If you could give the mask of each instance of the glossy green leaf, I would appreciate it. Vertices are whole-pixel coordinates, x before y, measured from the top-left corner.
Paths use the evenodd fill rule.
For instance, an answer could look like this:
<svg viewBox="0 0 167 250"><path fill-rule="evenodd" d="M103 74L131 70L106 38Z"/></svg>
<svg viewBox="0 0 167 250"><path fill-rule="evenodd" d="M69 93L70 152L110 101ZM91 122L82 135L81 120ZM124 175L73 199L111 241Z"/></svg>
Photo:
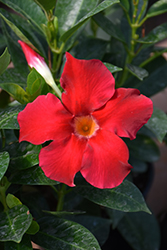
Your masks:
<svg viewBox="0 0 167 250"><path fill-rule="evenodd" d="M40 226L40 230L36 235L32 236L32 240L37 244L38 244L46 249L53 250L55 250L55 246L56 246L56 250L60 250L64 249L69 250L73 249L74 250L80 249L81 250L100 250L100 247L97 241L91 233L91 232L82 226L78 224L77 223L53 216L47 216L49 217L44 217L40 220L38 221Z"/></svg>
<svg viewBox="0 0 167 250"><path fill-rule="evenodd" d="M33 250L30 237L28 235L24 235L20 243L12 242L13 241L8 241L4 243L4 248L5 246L4 250L17 250L15 249L20 250Z"/></svg>
<svg viewBox="0 0 167 250"><path fill-rule="evenodd" d="M125 0L120 0L120 5L127 11L129 11L130 5L129 6L129 1Z"/></svg>
<svg viewBox="0 0 167 250"><path fill-rule="evenodd" d="M27 78L27 86L26 91L31 95L32 95L39 89L40 85L40 79L43 79L34 68L33 68L29 74Z"/></svg>
<svg viewBox="0 0 167 250"><path fill-rule="evenodd" d="M30 226L26 232L28 234L32 235L36 234L39 230L39 224L35 221L33 220Z"/></svg>
<svg viewBox="0 0 167 250"><path fill-rule="evenodd" d="M20 31L18 27L4 16L0 13L1 18L3 18L3 19L9 26L20 39L31 46L34 50L35 48L33 45L24 34Z"/></svg>
<svg viewBox="0 0 167 250"><path fill-rule="evenodd" d="M19 106L13 107L9 107L5 109L0 111L0 129L19 129L19 126L17 120L17 116L19 112L23 110L24 106L20 105Z"/></svg>
<svg viewBox="0 0 167 250"><path fill-rule="evenodd" d="M1 18L2 30L3 33L6 39L6 44L9 50L11 56L11 60L16 70L20 72L23 72L24 75L26 71L27 72L28 72L28 68L26 60L24 55L17 41L18 39L18 38L12 30L8 26L5 21ZM2 77L4 75L3 73ZM6 71L5 72L6 74Z"/></svg>
<svg viewBox="0 0 167 250"><path fill-rule="evenodd" d="M147 70L146 70L143 68L138 67L134 65L128 64L127 63L127 67L130 73L137 77L138 79L142 81L144 78L148 76L148 74Z"/></svg>
<svg viewBox="0 0 167 250"><path fill-rule="evenodd" d="M107 67L110 72L113 73L117 72L122 71L122 68L116 66L109 63L104 62L103 64Z"/></svg>
<svg viewBox="0 0 167 250"><path fill-rule="evenodd" d="M29 168L24 170L18 171L13 174L10 179L10 182L17 184L34 185L56 185L60 183L46 177L44 173L40 167L36 166L35 167Z"/></svg>
<svg viewBox="0 0 167 250"><path fill-rule="evenodd" d="M167 12L167 1L165 0L160 0L156 2L149 8L149 9L147 13L146 18L148 18L162 14L166 12Z"/></svg>
<svg viewBox="0 0 167 250"><path fill-rule="evenodd" d="M7 197L6 198L6 202L9 208L10 208L14 207L18 205L22 205L21 201L16 197L12 194L8 193Z"/></svg>
<svg viewBox="0 0 167 250"><path fill-rule="evenodd" d="M72 220L80 224L89 230L95 237L98 241L101 246L105 243L109 235L110 230L111 220L109 219L93 216L85 215L79 215L74 217L73 216Z"/></svg>
<svg viewBox="0 0 167 250"><path fill-rule="evenodd" d="M21 87L16 83L0 83L0 87L6 91L11 96L16 100L22 104L27 104L29 101L29 96L22 87Z"/></svg>
<svg viewBox="0 0 167 250"><path fill-rule="evenodd" d="M42 212L53 215L60 217L72 215L77 215L86 213L83 211L77 211L73 212L63 211L45 211L45 210Z"/></svg>
<svg viewBox="0 0 167 250"><path fill-rule="evenodd" d="M148 35L147 35L143 38L137 40L137 42L142 43L150 44L154 44L159 42L166 38L167 38L167 23L163 23L165 24L162 24L158 26L151 31L150 31Z"/></svg>
<svg viewBox="0 0 167 250"><path fill-rule="evenodd" d="M158 160L160 155L160 152L158 147L154 141L149 137L145 135L139 134L138 134L135 140L131 140L126 138L124 140L128 146L128 147L130 151L130 155L136 158L137 159L148 162L153 162Z"/></svg>
<svg viewBox="0 0 167 250"><path fill-rule="evenodd" d="M4 148L9 152L10 156L10 166L9 164L10 171L16 171L16 169L19 170L30 168L33 166L37 165L39 163L39 159L38 156L41 149L41 145L34 145L27 142L23 142L19 143L20 142L16 142L11 144Z"/></svg>
<svg viewBox="0 0 167 250"><path fill-rule="evenodd" d="M98 1L96 0L88 1L90 0L78 0L77 2L74 0L61 0L57 1L55 12L55 16L57 16L58 20L59 33L60 35L61 36L73 26L75 25L75 23L79 20L91 10L95 8L96 6Z"/></svg>
<svg viewBox="0 0 167 250"><path fill-rule="evenodd" d="M125 43L125 38L124 38L122 33L120 31L116 25L103 15L100 13L99 13L94 16L93 15L93 19L97 24L98 25L108 34L112 37L113 37L118 40L124 43Z"/></svg>
<svg viewBox="0 0 167 250"><path fill-rule="evenodd" d="M2 55L0 57L0 75L3 74L3 73L6 69L8 66L10 62L10 54L8 53L8 49L6 48Z"/></svg>
<svg viewBox="0 0 167 250"><path fill-rule="evenodd" d="M33 68L29 74L27 79L27 83L26 92L28 93L30 102L31 102L36 99L39 95L43 94L47 94L49 91L48 85L45 82L43 78L37 71Z"/></svg>
<svg viewBox="0 0 167 250"><path fill-rule="evenodd" d="M149 97L164 89L167 85L167 80L166 82L167 76L167 63L165 59L161 57L157 58L147 66L150 67L147 69L149 73L149 76L141 82L141 84L138 88L142 94L143 94ZM157 66L158 65L160 66Z"/></svg>
<svg viewBox="0 0 167 250"><path fill-rule="evenodd" d="M20 85L20 86L24 87L26 86L27 74L26 74L27 72L25 68L24 71L20 72L17 69L13 68L9 68L11 69L8 69L3 73L4 74L0 76L0 83L11 83L18 82L16 83Z"/></svg>
<svg viewBox="0 0 167 250"><path fill-rule="evenodd" d="M161 143L164 137L167 132L167 115L161 110L155 107L154 106L154 110L152 116L149 120L146 125L156 136Z"/></svg>
<svg viewBox="0 0 167 250"><path fill-rule="evenodd" d="M74 47L74 51L75 55L78 59L83 59L87 60L92 59L97 59L102 60L103 57L106 52L108 44L108 42L101 39L93 38L85 38L87 39L82 39L82 40L78 45Z"/></svg>
<svg viewBox="0 0 167 250"><path fill-rule="evenodd" d="M109 217L112 221L112 228L115 229L123 217L124 217L125 213L121 211L112 209L106 208L106 211L109 216Z"/></svg>
<svg viewBox="0 0 167 250"><path fill-rule="evenodd" d="M42 32L41 24L44 23L46 23L46 19L45 15L39 6L32 0L25 1L19 0L1 0L1 2L5 4L15 11L27 18L30 22L34 24L38 30Z"/></svg>
<svg viewBox="0 0 167 250"><path fill-rule="evenodd" d="M8 152L0 152L0 180L1 180L5 173L8 167L10 159L9 154Z"/></svg>
<svg viewBox="0 0 167 250"><path fill-rule="evenodd" d="M8 32L13 40L13 43L17 44L17 46L21 48L21 46L17 43L19 37L27 42L34 48L38 48L42 54L42 55L46 56L46 51L44 48L45 44L43 44L44 40L42 38L40 33L39 35L39 31L38 29L35 33L34 31L34 27L32 30L32 24L25 18L21 15L17 15L11 12L10 12L3 10L2 9L1 14L7 19L7 23L9 19L9 27L7 27ZM32 46L34 45L35 47ZM11 25L11 29L10 27Z"/></svg>
<svg viewBox="0 0 167 250"><path fill-rule="evenodd" d="M144 213L141 212L137 213L126 213L118 225L117 228L124 238L131 246L134 250L155 250L159 249L160 245L160 232L158 224L154 216Z"/></svg>
<svg viewBox="0 0 167 250"><path fill-rule="evenodd" d="M106 0L102 2L96 7L88 13L83 17L73 26L64 33L60 38L60 40L64 42L67 41L68 38L80 27L91 17L96 14L100 12L113 5L114 4L119 2L119 0Z"/></svg>
<svg viewBox="0 0 167 250"><path fill-rule="evenodd" d="M13 241L19 243L21 240L24 234L29 227L32 221L32 217L27 207L23 205L19 205L10 209L5 212L1 212L0 215L0 241Z"/></svg>
<svg viewBox="0 0 167 250"><path fill-rule="evenodd" d="M147 208L146 204L142 195L136 186L132 183L128 181L124 181L122 184L115 188L111 189L99 189L94 187L90 185L85 182L83 184L77 185L76 186L74 190L79 194L95 203L99 204L99 205L118 210L126 212L144 211L150 213L149 209Z"/></svg>
<svg viewBox="0 0 167 250"><path fill-rule="evenodd" d="M56 0L48 0L50 1L46 0L34 0L40 7L46 11L48 11L54 8L56 4Z"/></svg>

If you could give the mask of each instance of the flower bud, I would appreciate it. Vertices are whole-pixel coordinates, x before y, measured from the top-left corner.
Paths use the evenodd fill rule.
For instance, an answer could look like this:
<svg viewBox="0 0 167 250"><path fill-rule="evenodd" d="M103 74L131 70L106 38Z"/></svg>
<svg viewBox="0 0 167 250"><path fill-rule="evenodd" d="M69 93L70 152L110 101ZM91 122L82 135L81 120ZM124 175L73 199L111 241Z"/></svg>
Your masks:
<svg viewBox="0 0 167 250"><path fill-rule="evenodd" d="M31 68L35 68L38 73L43 77L47 84L51 86L57 94L60 98L61 96L61 92L56 85L50 70L48 66L45 62L44 58L42 57L37 53L28 45L24 42L19 40L18 42L21 46L25 56L28 64Z"/></svg>

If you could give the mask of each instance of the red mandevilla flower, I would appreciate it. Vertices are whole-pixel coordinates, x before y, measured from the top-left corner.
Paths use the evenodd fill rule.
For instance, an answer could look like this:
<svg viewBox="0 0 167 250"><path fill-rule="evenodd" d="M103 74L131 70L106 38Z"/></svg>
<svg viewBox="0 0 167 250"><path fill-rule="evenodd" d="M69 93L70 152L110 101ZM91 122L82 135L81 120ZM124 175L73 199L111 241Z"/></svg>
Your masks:
<svg viewBox="0 0 167 250"><path fill-rule="evenodd" d="M113 188L121 184L125 177L129 174L131 167L128 162L129 156L129 152L127 146L120 137L127 137L134 139L138 130L146 123L151 116L153 111L152 101L148 98L144 96L136 89L127 89L123 88L115 89L115 80L110 72L100 60L79 60L74 58L68 53L66 53L67 60L60 81L64 91L62 95L62 103L57 97L50 93L38 97L34 102L27 104L26 108L18 114L18 120L20 127L20 142L25 140L37 145L49 140L53 140L49 145L41 149L39 156L39 164L46 176L52 179L66 184L73 187L75 174L79 171L88 182L94 186L100 188Z"/></svg>

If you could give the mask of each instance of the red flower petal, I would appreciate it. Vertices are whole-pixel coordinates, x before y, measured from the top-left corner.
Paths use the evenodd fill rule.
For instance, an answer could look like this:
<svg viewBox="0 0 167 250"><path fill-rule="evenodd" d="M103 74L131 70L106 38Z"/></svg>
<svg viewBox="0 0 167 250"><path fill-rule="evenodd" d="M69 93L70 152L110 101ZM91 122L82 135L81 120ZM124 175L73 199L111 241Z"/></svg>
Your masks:
<svg viewBox="0 0 167 250"><path fill-rule="evenodd" d="M113 133L103 130L98 130L96 136L92 137L89 141L86 149L84 155L82 164L81 173L86 180L92 185L98 188L113 188L121 184L125 177L129 174L131 167L128 163L129 153L128 149L125 143L117 136Z"/></svg>
<svg viewBox="0 0 167 250"><path fill-rule="evenodd" d="M146 123L151 116L153 111L153 106L152 101L148 98L140 94L140 92L136 89L130 89L120 88L116 90L114 95L101 110L95 111L92 115L97 119L99 126L112 132L116 134L121 137L129 137L130 139L134 139L138 130Z"/></svg>
<svg viewBox="0 0 167 250"><path fill-rule="evenodd" d="M66 53L67 60L64 67L64 70L60 79L61 85L65 91L62 95L62 100L65 106L75 115L87 115L96 109L100 108L102 106L111 98L114 93L115 81L112 75L109 70L105 67L101 61L97 60L79 60L74 58L68 53Z"/></svg>
<svg viewBox="0 0 167 250"><path fill-rule="evenodd" d="M74 181L75 174L80 170L83 153L85 149L87 141L88 140L82 139L82 140L77 138L73 133L70 138L65 139L65 140L58 143L55 141L51 142L47 147L42 148L40 153L39 156L39 164L43 170L46 176L50 178L51 179L64 183L70 186L75 186L73 181Z"/></svg>
<svg viewBox="0 0 167 250"><path fill-rule="evenodd" d="M70 125L71 120L73 116L66 110L57 97L50 93L46 95L46 96L42 95L38 97L33 102L28 104L23 111L18 114L18 122L20 126L20 136L19 141L28 141L34 144L40 144L48 140L52 140L56 138L58 140L63 139L70 135L72 131L72 127Z"/></svg>

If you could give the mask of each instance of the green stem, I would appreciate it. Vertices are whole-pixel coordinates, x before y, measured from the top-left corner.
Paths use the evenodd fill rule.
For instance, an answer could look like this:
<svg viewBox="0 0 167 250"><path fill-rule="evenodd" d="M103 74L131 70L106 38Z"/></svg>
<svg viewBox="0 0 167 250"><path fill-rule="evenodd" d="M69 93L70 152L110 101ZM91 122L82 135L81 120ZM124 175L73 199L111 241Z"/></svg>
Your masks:
<svg viewBox="0 0 167 250"><path fill-rule="evenodd" d="M62 184L62 188L58 191L58 200L57 207L56 211L62 211L63 209L64 199L65 193L66 195L65 189L66 191L66 185L64 184Z"/></svg>
<svg viewBox="0 0 167 250"><path fill-rule="evenodd" d="M146 0L145 0L142 7L137 19L137 23L139 23L140 20L142 15L146 8L147 2ZM145 19L143 19L140 24L139 27L143 24L143 20Z"/></svg>
<svg viewBox="0 0 167 250"><path fill-rule="evenodd" d="M58 193L58 190L52 185L50 185L51 188L57 193Z"/></svg>
<svg viewBox="0 0 167 250"><path fill-rule="evenodd" d="M139 67L143 67L149 63L156 58L160 56L164 53L167 52L167 49L162 50L164 51L157 52L153 55L151 56L146 60L139 65Z"/></svg>
<svg viewBox="0 0 167 250"><path fill-rule="evenodd" d="M144 1L142 8L137 20L136 19L138 8L139 1L137 0L133 0L134 10L133 12L132 23L129 18L127 18L129 23L131 27L131 41L130 48L127 54L127 59L126 57L124 69L118 83L117 82L117 87L119 87L123 85L127 78L129 73L127 66L127 64L130 64L135 56L136 56L135 49L136 41L137 34L136 33L139 26L139 24L138 23L141 17L145 7L146 3L146 1ZM127 17L127 14L126 15Z"/></svg>
<svg viewBox="0 0 167 250"><path fill-rule="evenodd" d="M58 54L57 53L53 53L53 57L52 70L53 74L55 75L57 66L57 58Z"/></svg>
<svg viewBox="0 0 167 250"><path fill-rule="evenodd" d="M4 211L7 211L8 209L8 207L6 201L6 197L5 192L1 187L0 192L0 200L4 207Z"/></svg>
<svg viewBox="0 0 167 250"><path fill-rule="evenodd" d="M3 129L1 129L1 133L2 143L2 148L6 147L5 146L6 140L5 134Z"/></svg>

